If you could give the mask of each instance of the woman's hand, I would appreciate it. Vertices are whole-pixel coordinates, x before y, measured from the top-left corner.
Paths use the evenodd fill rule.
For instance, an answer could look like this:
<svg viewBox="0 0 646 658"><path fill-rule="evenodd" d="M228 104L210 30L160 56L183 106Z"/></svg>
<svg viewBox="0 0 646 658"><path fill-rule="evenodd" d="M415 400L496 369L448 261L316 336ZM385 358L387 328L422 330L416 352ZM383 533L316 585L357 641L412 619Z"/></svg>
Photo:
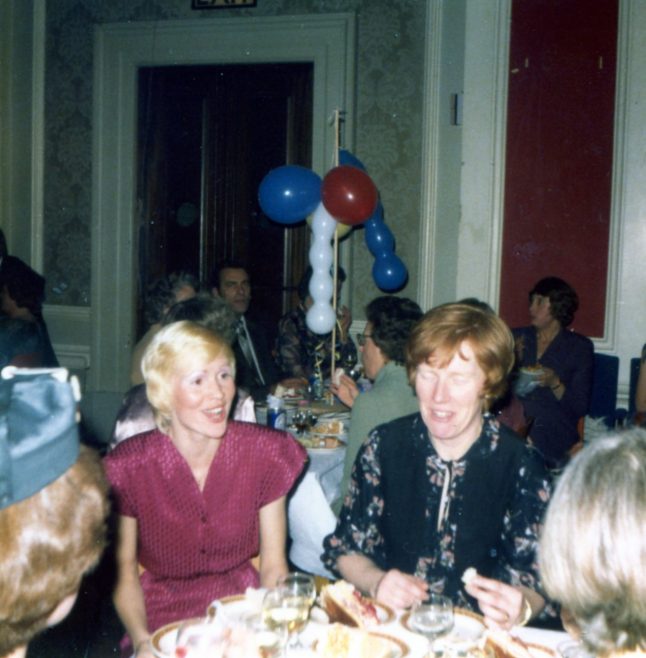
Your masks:
<svg viewBox="0 0 646 658"><path fill-rule="evenodd" d="M396 569L391 569L384 574L377 585L374 593L374 597L378 601L386 605L399 609L409 608L413 605L423 602L428 597L428 585L424 580L412 575L404 573Z"/></svg>
<svg viewBox="0 0 646 658"><path fill-rule="evenodd" d="M465 586L466 591L478 601L479 607L485 618L485 624L490 628L496 628L508 630L515 625L527 622L526 613L529 602L526 598L523 589L505 584L505 583L478 575Z"/></svg>
<svg viewBox="0 0 646 658"><path fill-rule="evenodd" d="M352 408L356 397L360 394L359 388L352 378L346 375L341 375L338 384L332 384L330 387L331 391L348 407Z"/></svg>
<svg viewBox="0 0 646 658"><path fill-rule="evenodd" d="M542 367L543 373L538 382L540 386L543 386L551 389L555 396L560 400L565 390L565 387L561 381L559 376L553 369L543 366Z"/></svg>

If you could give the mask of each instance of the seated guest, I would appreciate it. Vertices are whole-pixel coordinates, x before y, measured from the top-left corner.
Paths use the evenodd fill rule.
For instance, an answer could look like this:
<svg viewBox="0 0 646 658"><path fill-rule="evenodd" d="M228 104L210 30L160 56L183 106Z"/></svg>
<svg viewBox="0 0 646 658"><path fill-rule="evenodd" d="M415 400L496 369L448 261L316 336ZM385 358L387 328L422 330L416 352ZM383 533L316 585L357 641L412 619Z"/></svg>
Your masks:
<svg viewBox="0 0 646 658"><path fill-rule="evenodd" d="M288 570L285 555L286 528L285 499L306 460L305 451L289 434L254 424L229 421L229 412L235 393L235 363L231 348L221 337L194 323L181 320L160 329L145 352L142 365L149 400L154 409L157 429L122 442L104 458L106 471L113 490L118 517L117 561L118 579L113 600L128 634L122 646L134 645L138 656L151 656L150 635L161 626L175 620L204 615L208 604L215 599L244 592L247 587L272 586ZM260 554L260 574L254 567L251 559Z"/></svg>
<svg viewBox="0 0 646 658"><path fill-rule="evenodd" d="M406 350L406 368L417 395L420 412L391 421L374 429L356 458L349 488L335 532L325 539L325 565L382 603L398 608L408 608L426 599L430 591L448 595L456 605L473 609L479 607L488 625L507 629L547 612L538 574L536 551L541 521L550 493L550 477L538 453L484 411L503 391L513 363L513 338L507 326L496 315L468 305L447 304L428 311L413 329ZM468 567L474 567L479 574L465 586L461 578Z"/></svg>
<svg viewBox="0 0 646 658"><path fill-rule="evenodd" d="M173 304L194 297L199 289L199 281L195 276L187 272L176 272L160 278L151 284L147 291L145 301L145 319L149 329L134 347L131 362L131 382L133 386L143 383L143 376L141 370L141 361L146 348L160 328L162 319Z"/></svg>
<svg viewBox="0 0 646 658"><path fill-rule="evenodd" d="M419 406L404 367L406 342L414 325L422 316L422 311L416 303L408 299L391 296L382 296L371 301L366 308L367 323L363 334L358 337L360 355L366 377L373 382L372 388L361 395L357 385L352 378L344 374L337 385L332 385L331 389L345 405L351 408L351 421L345 458L343 479L340 488L340 498L332 504L335 513L339 511L348 485L353 464L359 449L373 427L417 411Z"/></svg>
<svg viewBox="0 0 646 658"><path fill-rule="evenodd" d="M0 315L0 368L9 365L20 367L42 367L42 350L41 335L36 324L22 320Z"/></svg>
<svg viewBox="0 0 646 658"><path fill-rule="evenodd" d="M278 329L277 350L278 365L287 376L298 377L308 380L315 374L318 362L323 379L330 377L331 357L332 352L331 339L332 334L323 335L317 334L310 330L306 322L306 313L313 304L313 300L309 292L309 286L313 271L309 265L298 285L299 306L281 318ZM336 342L336 365L341 366L348 363L357 363L356 347L348 334L352 321L351 313L347 307L343 306L338 311ZM346 277L344 269L339 267L337 277L339 297L342 284Z"/></svg>
<svg viewBox="0 0 646 658"><path fill-rule="evenodd" d="M533 419L528 437L545 458L548 467L559 468L567 458L568 451L579 439L577 426L579 419L586 415L591 397L594 347L588 338L567 329L573 320L579 303L577 293L564 281L556 277L548 277L539 281L529 293L531 326L513 330L518 367L539 366L543 373L535 389L524 393L518 391L527 418Z"/></svg>
<svg viewBox="0 0 646 658"><path fill-rule="evenodd" d="M230 346L235 338L235 326L237 319L231 308L223 300L213 297L207 293L201 293L196 296L174 304L163 317L161 327L182 320L190 320L207 328L222 337ZM145 384L142 383L131 388L126 394L118 412L109 447L113 448L121 441L156 427L153 410L147 398ZM247 419L241 417L244 400L248 399L248 394L239 392L234 419Z"/></svg>
<svg viewBox="0 0 646 658"><path fill-rule="evenodd" d="M0 228L0 267L3 260L8 254L6 239L3 231Z"/></svg>
<svg viewBox="0 0 646 658"><path fill-rule="evenodd" d="M563 606L573 620L585 648L595 656L606 658L646 655L646 580L643 572L646 559L646 432L637 428L625 432L595 439L574 457L560 477L546 515L540 543L540 568L546 592Z"/></svg>
<svg viewBox="0 0 646 658"><path fill-rule="evenodd" d="M45 279L20 259L13 256L5 256L0 267L0 300L2 312L10 319L32 324L32 328L24 328L13 333L13 340L24 340L26 335L36 336L37 343L36 356L24 365L43 367L58 367L58 361L53 349L42 313L42 307L45 297ZM16 353L16 348L14 344L12 352Z"/></svg>
<svg viewBox="0 0 646 658"><path fill-rule="evenodd" d="M234 354L236 361L236 386L250 392L256 401L264 401L269 393L275 388L281 378L262 328L247 317L247 313L251 300L251 285L247 268L240 262L229 260L218 264L211 277L211 292L227 302L238 318L236 329L237 338L234 344ZM286 387L298 386L304 383L296 381L280 381Z"/></svg>
<svg viewBox="0 0 646 658"><path fill-rule="evenodd" d="M43 374L37 376L20 374L9 380L0 380L0 416L3 430L0 434L0 657L21 658L27 655L27 645L40 631L61 621L73 607L83 575L97 564L106 542L107 486L100 460L88 447L80 446L75 419L76 405L68 384Z"/></svg>

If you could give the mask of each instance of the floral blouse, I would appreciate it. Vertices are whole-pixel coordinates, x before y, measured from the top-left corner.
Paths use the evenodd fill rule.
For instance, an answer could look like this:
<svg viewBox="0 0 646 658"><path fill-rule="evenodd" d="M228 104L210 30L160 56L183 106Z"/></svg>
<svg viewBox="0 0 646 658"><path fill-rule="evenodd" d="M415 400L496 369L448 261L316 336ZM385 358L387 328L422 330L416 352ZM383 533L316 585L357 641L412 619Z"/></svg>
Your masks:
<svg viewBox="0 0 646 658"><path fill-rule="evenodd" d="M396 543L409 544L408 551L414 553L409 571L428 582L432 591L449 595L456 605L474 609L478 603L465 592L461 577L465 567L474 566L483 575L514 585L523 585L542 594L538 575L537 550L541 522L550 496L550 477L536 451L521 443L520 439L491 416L485 416L482 434L461 460L444 462L434 449L421 416L414 414L377 427L364 444L355 463L350 485L335 532L325 539L323 560L327 568L334 572L338 556L360 553L370 558L383 569L400 568L395 556L399 549L386 539L388 523L403 531L395 533ZM417 471L404 463L400 478L383 460L387 441L393 441L398 454L412 453L417 466ZM398 517L414 517L415 500L421 507L419 527L403 524ZM548 605L543 615L555 616L556 607ZM491 488L490 494L493 505L482 497ZM412 505L399 504L409 496ZM385 484L386 478L390 479L389 490Z"/></svg>
<svg viewBox="0 0 646 658"><path fill-rule="evenodd" d="M277 352L277 360L279 367L285 376L310 378L316 372L316 363L320 364L320 368L323 378L330 377L331 353L331 333L320 335L311 331L306 324L306 313L301 305L281 318L278 327ZM335 359L337 366L343 367L348 363L355 364L357 360L357 352L353 341L348 337L342 342L337 329L336 352Z"/></svg>

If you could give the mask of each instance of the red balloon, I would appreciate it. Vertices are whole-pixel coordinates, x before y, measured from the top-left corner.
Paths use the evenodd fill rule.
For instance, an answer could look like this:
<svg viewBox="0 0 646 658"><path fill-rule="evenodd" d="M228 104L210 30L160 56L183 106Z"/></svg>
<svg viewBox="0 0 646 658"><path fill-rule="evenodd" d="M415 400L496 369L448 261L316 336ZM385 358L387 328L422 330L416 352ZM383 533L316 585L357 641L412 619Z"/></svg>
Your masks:
<svg viewBox="0 0 646 658"><path fill-rule="evenodd" d="M355 167L347 165L341 165L330 170L323 180L321 191L322 201L327 211L338 221L344 224L353 225L359 224L371 217L375 210L378 202L378 191L370 176L363 171Z"/></svg>

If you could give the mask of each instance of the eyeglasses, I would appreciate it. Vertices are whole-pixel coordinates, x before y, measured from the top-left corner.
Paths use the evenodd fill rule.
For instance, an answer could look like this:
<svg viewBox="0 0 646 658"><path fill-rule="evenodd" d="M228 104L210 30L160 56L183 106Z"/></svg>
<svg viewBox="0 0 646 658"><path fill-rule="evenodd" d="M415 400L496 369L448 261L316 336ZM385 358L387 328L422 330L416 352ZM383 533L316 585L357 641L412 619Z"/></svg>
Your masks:
<svg viewBox="0 0 646 658"><path fill-rule="evenodd" d="M357 341L360 347L362 347L365 345L366 341L367 338L371 338L373 334L360 333L358 334L357 335Z"/></svg>

